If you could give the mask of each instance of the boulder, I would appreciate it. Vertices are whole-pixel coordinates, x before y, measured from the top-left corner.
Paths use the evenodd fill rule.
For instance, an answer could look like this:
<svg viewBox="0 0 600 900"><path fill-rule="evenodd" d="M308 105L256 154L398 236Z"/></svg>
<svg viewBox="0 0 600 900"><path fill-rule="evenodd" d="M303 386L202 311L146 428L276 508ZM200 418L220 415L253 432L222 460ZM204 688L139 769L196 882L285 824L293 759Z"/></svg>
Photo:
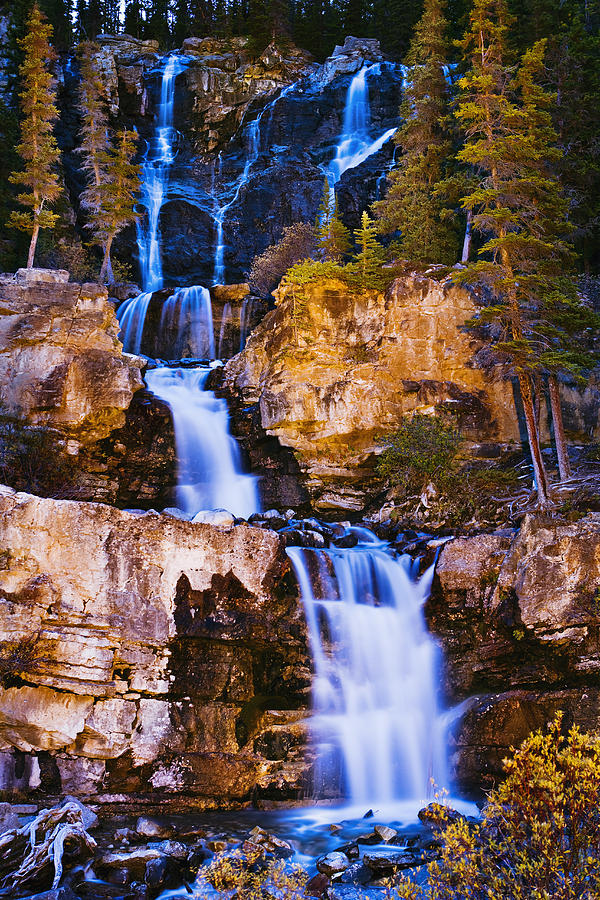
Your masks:
<svg viewBox="0 0 600 900"><path fill-rule="evenodd" d="M317 870L323 874L331 877L341 873L347 869L351 862L344 853L338 852L332 852L317 860Z"/></svg>
<svg viewBox="0 0 600 900"><path fill-rule="evenodd" d="M141 360L123 353L118 338L119 328L112 305L108 303L106 289L99 285L66 283L69 274L50 270L21 270L16 276L0 276L0 416L26 425L54 428L79 444L85 444L106 436L125 422L125 413L135 392L143 386L140 374ZM29 275L38 273L42 276L29 281ZM20 276L21 271L29 273L25 280Z"/></svg>

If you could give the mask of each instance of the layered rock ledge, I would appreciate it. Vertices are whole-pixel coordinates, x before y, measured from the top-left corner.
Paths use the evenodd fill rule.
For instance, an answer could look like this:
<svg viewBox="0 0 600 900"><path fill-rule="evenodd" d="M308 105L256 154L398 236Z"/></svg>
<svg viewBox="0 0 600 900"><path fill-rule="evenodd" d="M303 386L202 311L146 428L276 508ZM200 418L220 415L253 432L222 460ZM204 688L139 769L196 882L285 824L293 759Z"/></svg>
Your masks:
<svg viewBox="0 0 600 900"><path fill-rule="evenodd" d="M94 795L101 801L126 801L207 807L296 798L304 792L309 764L302 751L305 740L303 721L310 683L303 620L290 565L280 538L273 532L248 526L220 527L186 522L159 513L133 514L103 505L44 499L2 488L0 497L0 658L2 665L0 697L0 765L2 794L6 800L36 792Z"/></svg>
<svg viewBox="0 0 600 900"><path fill-rule="evenodd" d="M19 270L16 275L0 275L0 416L30 425L41 425L57 429L78 445L104 438L115 428L122 426L134 393L144 385L140 375L141 359L123 354L118 338L119 328L113 306L108 302L106 288L97 284L68 283L68 272L53 270Z"/></svg>
<svg viewBox="0 0 600 900"><path fill-rule="evenodd" d="M445 656L446 701L460 713L456 733L455 768L463 787L489 785L501 775L502 763L511 746L518 746L530 731L541 727L561 709L568 723L575 723L592 732L600 727L600 513L592 513L574 523L541 515L526 517L519 531L457 538L447 543L440 554L426 616L432 631L441 641Z"/></svg>

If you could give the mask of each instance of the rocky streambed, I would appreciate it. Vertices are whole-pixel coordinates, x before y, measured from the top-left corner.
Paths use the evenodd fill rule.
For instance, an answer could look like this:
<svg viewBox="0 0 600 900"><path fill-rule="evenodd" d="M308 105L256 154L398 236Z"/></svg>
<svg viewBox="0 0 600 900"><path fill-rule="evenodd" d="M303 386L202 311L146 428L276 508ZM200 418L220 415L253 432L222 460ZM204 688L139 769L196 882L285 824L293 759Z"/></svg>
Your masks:
<svg viewBox="0 0 600 900"><path fill-rule="evenodd" d="M277 895L285 885L287 897L361 898L367 891L384 892L394 877L405 873L420 882L425 876L427 865L439 856L441 817L437 803L422 809L413 823L382 821L375 810L367 810L361 818L344 818L344 811L327 808L281 813L206 813L201 816L97 816L93 808L68 797L60 806L47 810L31 805L0 805L0 896L52 900L143 900L228 896L254 883ZM21 839L35 828L34 839L26 844ZM455 810L449 811L451 821L465 815Z"/></svg>

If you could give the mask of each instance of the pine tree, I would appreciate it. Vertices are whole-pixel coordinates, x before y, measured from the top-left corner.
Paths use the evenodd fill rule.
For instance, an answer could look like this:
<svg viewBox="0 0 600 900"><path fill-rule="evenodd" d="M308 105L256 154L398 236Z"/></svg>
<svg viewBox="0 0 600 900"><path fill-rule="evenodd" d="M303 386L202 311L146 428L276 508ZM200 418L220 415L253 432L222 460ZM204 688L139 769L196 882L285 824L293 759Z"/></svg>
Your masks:
<svg viewBox="0 0 600 900"><path fill-rule="evenodd" d="M352 268L358 275L363 287L379 287L382 282L382 268L384 260L384 252L382 247L376 239L377 227L375 221L363 210L360 227L353 234L357 250L353 257Z"/></svg>
<svg viewBox="0 0 600 900"><path fill-rule="evenodd" d="M31 233L27 267L32 268L40 228L53 228L58 217L46 207L57 199L60 193L59 179L56 170L60 155L53 131L53 126L58 117L55 101L56 97L55 82L49 68L56 55L49 44L52 34L52 28L35 3L27 22L27 32L21 43L25 56L20 70L23 86L20 96L23 115L21 126L21 139L16 151L24 162L24 170L11 173L10 179L11 183L23 186L26 190L17 196L18 204L29 208L30 212L13 212L8 223L13 227Z"/></svg>
<svg viewBox="0 0 600 900"><path fill-rule="evenodd" d="M374 204L374 210L381 221L380 231L389 234L400 231L400 251L412 261L455 263L458 251L457 235L444 213L443 202L436 188L443 179L452 148L449 127L448 90L445 69L448 63L447 24L444 12L446 0L426 0L423 15L416 27L407 60L410 67L401 113L404 122L395 139L402 152L399 164L389 177L390 185L386 198Z"/></svg>
<svg viewBox="0 0 600 900"><path fill-rule="evenodd" d="M134 163L136 152L137 133L123 129L116 134L115 147L100 153L100 168L102 175L101 183L95 195L96 199L95 205L90 208L90 221L89 226L92 231L92 241L103 248L104 254L99 279L103 282L111 270L111 250L114 239L126 226L136 221L138 215L136 211L136 196L139 189L140 166Z"/></svg>
<svg viewBox="0 0 600 900"><path fill-rule="evenodd" d="M471 59L471 68L459 84L462 91L457 116L466 130L466 141L458 159L473 166L480 175L480 185L461 201L464 208L473 213L473 227L486 237L477 260L455 275L455 281L484 287L493 301L478 314L479 322L494 323L501 338L493 343L497 356L517 378L523 406L539 502L543 507L548 501L547 477L541 453L533 401L532 374L540 371L540 356L548 345L546 332L550 320L544 299L550 288L560 289L556 280L569 254L563 238L566 229L566 205L552 168L557 156L549 113L552 98L537 84L544 57L544 42L538 42L524 57L520 71L506 65L506 43L510 21L504 0L475 0L463 46Z"/></svg>
<svg viewBox="0 0 600 900"><path fill-rule="evenodd" d="M339 263L350 250L350 233L340 218L337 197L330 187L327 177L324 184L323 194L316 225L318 250L323 258Z"/></svg>

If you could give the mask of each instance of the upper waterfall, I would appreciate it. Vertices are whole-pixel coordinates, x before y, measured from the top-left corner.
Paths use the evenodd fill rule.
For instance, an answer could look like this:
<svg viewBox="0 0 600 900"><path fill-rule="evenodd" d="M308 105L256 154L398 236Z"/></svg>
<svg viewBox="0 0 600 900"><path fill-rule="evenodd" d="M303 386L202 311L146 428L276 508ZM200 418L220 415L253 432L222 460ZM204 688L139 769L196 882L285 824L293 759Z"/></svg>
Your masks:
<svg viewBox="0 0 600 900"><path fill-rule="evenodd" d="M161 209L166 199L169 177L169 171L174 159L175 151L174 106L176 76L186 67L182 58L175 54L170 54L166 60L162 74L160 100L158 108L158 123L152 140L148 146L142 166L142 203L147 212L147 216L137 222L137 239L143 292L151 292L163 288L163 276L162 259L159 235L159 220Z"/></svg>
<svg viewBox="0 0 600 900"><path fill-rule="evenodd" d="M368 84L368 76L381 76L382 63L375 63L368 66L363 66L352 78L347 91L344 110L342 131L336 148L335 155L327 167L327 174L332 188L337 183L345 172L358 166L368 158L379 151L383 146L396 132L396 127L390 128L374 139L371 134L371 111Z"/></svg>

